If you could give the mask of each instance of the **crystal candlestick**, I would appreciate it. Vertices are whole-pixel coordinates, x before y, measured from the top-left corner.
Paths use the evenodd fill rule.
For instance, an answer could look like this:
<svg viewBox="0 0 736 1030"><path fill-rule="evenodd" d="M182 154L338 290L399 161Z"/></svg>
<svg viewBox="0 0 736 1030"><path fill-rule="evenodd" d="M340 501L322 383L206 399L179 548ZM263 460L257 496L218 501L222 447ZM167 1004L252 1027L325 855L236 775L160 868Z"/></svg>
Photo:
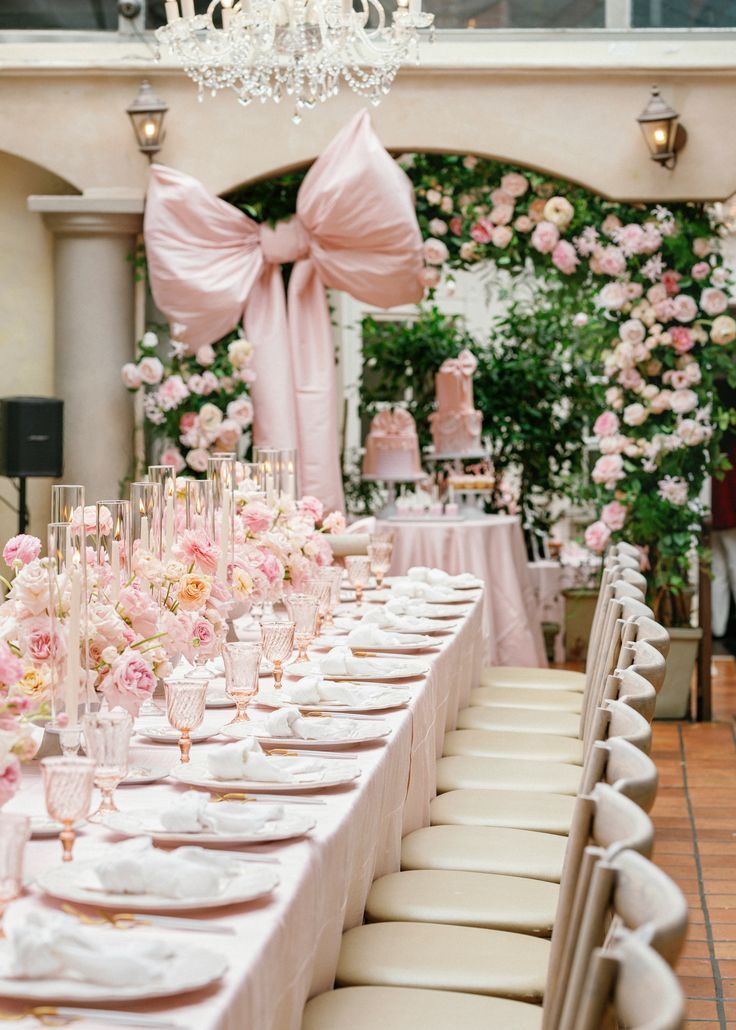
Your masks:
<svg viewBox="0 0 736 1030"><path fill-rule="evenodd" d="M317 598L305 593L294 593L284 600L294 626L294 640L298 648L297 661L307 661L307 650L316 634L319 603Z"/></svg>
<svg viewBox="0 0 736 1030"><path fill-rule="evenodd" d="M90 821L101 821L104 815L118 810L114 800L115 789L128 773L128 753L133 724L132 718L127 712L119 709L84 715L82 723L86 754L96 763L94 782L101 792L101 802L99 808L89 817Z"/></svg>
<svg viewBox="0 0 736 1030"><path fill-rule="evenodd" d="M362 603L363 590L368 585L370 578L370 560L368 556L358 555L354 555L345 557L345 565L349 582L355 591L355 595L356 607L361 607Z"/></svg>
<svg viewBox="0 0 736 1030"><path fill-rule="evenodd" d="M258 691L258 679L262 648L261 643L256 641L224 643L222 651L226 683L225 692L234 700L236 707L236 716L230 723L248 722L247 706Z"/></svg>
<svg viewBox="0 0 736 1030"><path fill-rule="evenodd" d="M280 689L283 675L283 662L291 656L293 650L295 631L295 624L291 621L263 620L260 625L262 649L265 658L273 663L274 669L274 683L275 689Z"/></svg>
<svg viewBox="0 0 736 1030"><path fill-rule="evenodd" d="M208 679L173 679L165 681L164 686L168 721L173 728L180 731L180 759L183 764L189 763L191 746L191 731L199 727L204 719L206 695L209 683Z"/></svg>
<svg viewBox="0 0 736 1030"><path fill-rule="evenodd" d="M63 850L63 862L72 861L72 850L76 834L73 827L76 822L86 817L90 808L95 769L95 763L92 759L73 756L46 757L40 761L46 805L49 816L63 826L60 836Z"/></svg>

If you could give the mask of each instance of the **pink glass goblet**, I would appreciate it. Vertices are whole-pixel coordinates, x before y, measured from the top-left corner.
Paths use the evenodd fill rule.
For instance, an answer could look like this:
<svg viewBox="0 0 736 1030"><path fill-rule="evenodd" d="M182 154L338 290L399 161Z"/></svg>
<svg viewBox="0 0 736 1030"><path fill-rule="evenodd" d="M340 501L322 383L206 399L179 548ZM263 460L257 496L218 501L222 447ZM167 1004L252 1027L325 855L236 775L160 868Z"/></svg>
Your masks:
<svg viewBox="0 0 736 1030"><path fill-rule="evenodd" d="M21 894L23 882L23 864L25 847L31 835L31 825L29 816L18 814L0 812L0 915L6 905Z"/></svg>
<svg viewBox="0 0 736 1030"><path fill-rule="evenodd" d="M222 651L226 682L225 691L234 700L236 707L236 715L230 724L248 722L247 706L258 691L258 679L260 663L263 651L260 641L242 641L238 642L224 643Z"/></svg>
<svg viewBox="0 0 736 1030"><path fill-rule="evenodd" d="M110 711L101 711L85 715L82 724L86 755L96 763L94 781L101 793L100 807L89 817L89 821L100 822L107 813L118 811L114 798L115 789L128 773L128 753L133 725L133 721L129 713L118 708Z"/></svg>
<svg viewBox="0 0 736 1030"><path fill-rule="evenodd" d="M333 565L326 568L320 569L317 575L318 580L329 585L330 593L327 609L322 621L324 626L330 626L334 625L334 613L340 603L340 592L342 580L344 573L343 567L338 565Z"/></svg>
<svg viewBox="0 0 736 1030"><path fill-rule="evenodd" d="M204 719L206 694L209 684L209 679L173 679L165 681L164 686L168 721L173 728L179 730L181 735L179 742L181 764L190 762L191 739L190 732L200 726Z"/></svg>
<svg viewBox="0 0 736 1030"><path fill-rule="evenodd" d="M356 607L361 607L362 603L363 591L370 581L370 557L361 555L353 555L345 557L345 564L349 582L355 591L355 599Z"/></svg>
<svg viewBox="0 0 736 1030"><path fill-rule="evenodd" d="M86 817L90 809L95 770L95 763L92 759L75 756L54 756L41 759L41 766L47 812L52 819L62 824L63 828L60 833L64 862L72 861L72 851L76 834L73 827L76 822Z"/></svg>
<svg viewBox="0 0 736 1030"><path fill-rule="evenodd" d="M294 640L298 648L297 661L304 661L308 659L307 650L316 634L319 603L317 598L305 593L294 593L285 601L291 620L294 624Z"/></svg>
<svg viewBox="0 0 736 1030"><path fill-rule="evenodd" d="M291 656L293 650L295 631L295 625L293 621L262 620L260 627L263 656L274 664L274 689L280 689L283 675L283 662Z"/></svg>
<svg viewBox="0 0 736 1030"><path fill-rule="evenodd" d="M389 570L391 562L393 547L393 543L389 541L376 541L368 545L368 555L370 562L371 571L375 577L377 586L380 590L382 586L384 577Z"/></svg>

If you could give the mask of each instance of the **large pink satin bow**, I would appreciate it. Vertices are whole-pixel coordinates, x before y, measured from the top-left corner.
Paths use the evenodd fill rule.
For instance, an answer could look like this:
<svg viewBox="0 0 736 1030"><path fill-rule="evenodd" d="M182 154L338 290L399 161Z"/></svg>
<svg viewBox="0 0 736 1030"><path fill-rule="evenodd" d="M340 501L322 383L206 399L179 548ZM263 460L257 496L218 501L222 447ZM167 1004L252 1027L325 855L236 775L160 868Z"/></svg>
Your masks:
<svg viewBox="0 0 736 1030"><path fill-rule="evenodd" d="M455 358L447 358L443 363L440 370L443 372L451 372L455 374L462 375L469 378L473 376L478 366L477 359L469 349L465 349Z"/></svg>
<svg viewBox="0 0 736 1030"><path fill-rule="evenodd" d="M154 299L169 320L185 327L181 337L193 350L228 333L241 320L254 347L253 366L257 376L252 389L255 411L254 442L261 445L299 448L302 492L320 496L328 509L344 507L339 460L337 381L329 311L324 287L344 290L365 303L386 308L421 300L422 241L415 215L411 182L378 141L366 111L361 112L341 131L309 170L299 191L295 217L272 228L257 223L236 208L211 194L196 179L173 169L153 164L147 198L144 229L149 272ZM288 288L288 311L280 265L295 261Z"/></svg>

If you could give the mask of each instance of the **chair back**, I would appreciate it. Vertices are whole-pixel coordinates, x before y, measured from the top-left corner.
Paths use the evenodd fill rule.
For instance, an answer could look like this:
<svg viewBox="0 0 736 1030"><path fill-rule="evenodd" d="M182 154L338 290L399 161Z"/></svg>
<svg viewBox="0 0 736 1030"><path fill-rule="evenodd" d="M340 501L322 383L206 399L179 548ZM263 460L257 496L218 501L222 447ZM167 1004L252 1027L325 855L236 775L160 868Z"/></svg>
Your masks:
<svg viewBox="0 0 736 1030"><path fill-rule="evenodd" d="M593 672L593 660L598 651L599 637L602 627L603 612L609 599L613 596L612 588L614 584L620 581L627 582L646 592L646 580L638 571L639 566L637 561L629 558L619 558L614 555L605 559L589 640L589 644L586 662L586 678Z"/></svg>
<svg viewBox="0 0 736 1030"><path fill-rule="evenodd" d="M649 724L653 720L657 694L655 688L649 680L635 671L633 667L623 669L619 668L607 679L603 695L603 702L610 700L621 700L640 714Z"/></svg>
<svg viewBox="0 0 736 1030"><path fill-rule="evenodd" d="M641 555L641 551L639 547L623 541L620 541L610 549L618 556L624 556L635 559L639 568L640 565Z"/></svg>
<svg viewBox="0 0 736 1030"><path fill-rule="evenodd" d="M630 932L621 928L616 931L608 948L595 950L591 958L574 1022L574 1030L608 1030L623 1026L633 1030L683 1030L685 1023L685 998L677 977L662 957L646 943L644 934Z"/></svg>
<svg viewBox="0 0 736 1030"><path fill-rule="evenodd" d="M594 864L575 941L573 958L558 1030L574 1030L577 1010L594 950L603 945L610 930L621 924L632 930L641 930L646 936L647 942L671 967L680 953L687 933L688 919L687 901L679 887L660 869L638 852L619 849L618 845L603 854L597 849L585 849L597 852L599 858Z"/></svg>
<svg viewBox="0 0 736 1030"><path fill-rule="evenodd" d="M589 762L584 772L582 788L582 793L591 793L597 782L605 782L634 802L646 812L650 811L656 797L658 781L657 769L651 758L642 750L622 736L611 736L606 740L596 741L592 750Z"/></svg>

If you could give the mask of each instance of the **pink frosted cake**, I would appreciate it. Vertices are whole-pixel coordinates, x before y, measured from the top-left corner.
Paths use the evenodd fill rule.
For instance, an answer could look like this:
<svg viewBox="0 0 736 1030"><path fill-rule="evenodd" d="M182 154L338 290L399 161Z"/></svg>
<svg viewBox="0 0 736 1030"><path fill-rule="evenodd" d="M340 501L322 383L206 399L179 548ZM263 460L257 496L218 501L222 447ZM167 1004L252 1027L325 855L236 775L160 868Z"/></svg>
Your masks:
<svg viewBox="0 0 736 1030"><path fill-rule="evenodd" d="M435 378L435 385L437 410L429 416L434 445L435 455L477 455L481 450L482 413L474 408L472 377L477 368L477 359L470 351L464 350L458 357L445 360Z"/></svg>
<svg viewBox="0 0 736 1030"><path fill-rule="evenodd" d="M373 418L370 430L365 442L365 454L363 462L363 477L401 481L410 481L422 475L417 433L413 417L404 409L394 409L380 412Z"/></svg>

